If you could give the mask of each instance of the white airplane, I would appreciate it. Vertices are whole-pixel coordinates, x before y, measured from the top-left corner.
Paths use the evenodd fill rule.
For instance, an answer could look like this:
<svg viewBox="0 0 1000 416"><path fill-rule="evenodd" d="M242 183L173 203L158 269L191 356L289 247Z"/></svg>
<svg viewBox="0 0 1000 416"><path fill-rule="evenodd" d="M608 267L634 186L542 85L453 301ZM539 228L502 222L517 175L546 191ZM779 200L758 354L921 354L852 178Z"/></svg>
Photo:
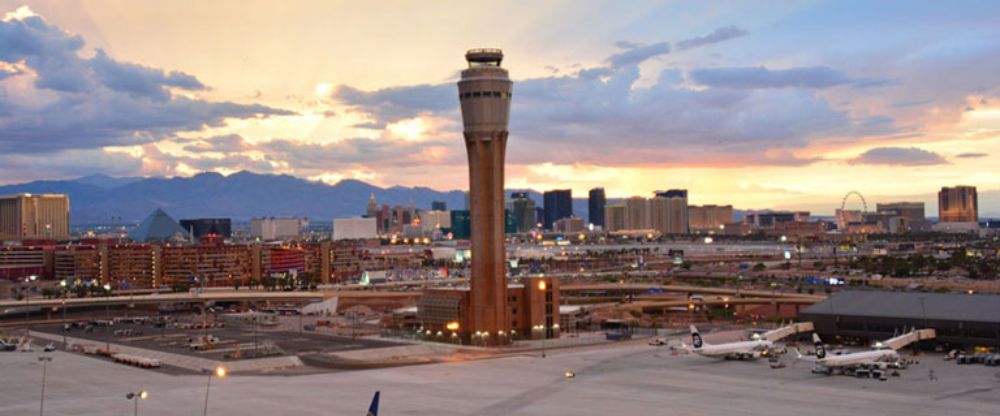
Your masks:
<svg viewBox="0 0 1000 416"><path fill-rule="evenodd" d="M814 333L813 337L816 353L815 358L804 357L801 353L797 351L798 359L806 359L817 363L814 372L830 375L836 370L841 373L850 372L860 369L875 369L884 370L890 368L902 368L903 365L897 350L917 341L935 338L936 334L934 329L922 329L909 332L882 342L877 342L872 350L847 353L836 355L827 355L826 349L818 335Z"/></svg>
<svg viewBox="0 0 1000 416"><path fill-rule="evenodd" d="M812 322L804 322L790 325L769 331L759 335L755 333L752 340L720 344L707 344L695 326L691 324L692 347L687 350L706 357L732 359L751 360L783 352L784 348L776 348L774 342L797 333L812 331L813 327Z"/></svg>

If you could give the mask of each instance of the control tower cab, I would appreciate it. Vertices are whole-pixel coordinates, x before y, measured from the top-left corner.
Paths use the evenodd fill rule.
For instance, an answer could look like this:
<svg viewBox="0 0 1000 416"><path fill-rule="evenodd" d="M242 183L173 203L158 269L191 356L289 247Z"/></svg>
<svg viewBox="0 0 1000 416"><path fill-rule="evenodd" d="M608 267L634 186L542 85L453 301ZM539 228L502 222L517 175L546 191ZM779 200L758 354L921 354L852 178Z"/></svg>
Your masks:
<svg viewBox="0 0 1000 416"><path fill-rule="evenodd" d="M490 140L501 132L507 132L512 88L512 82L509 78L507 70L500 66L503 59L503 52L498 49L472 49L465 54L469 67L462 71L458 87L465 132L467 140L469 133L476 134L478 140Z"/></svg>

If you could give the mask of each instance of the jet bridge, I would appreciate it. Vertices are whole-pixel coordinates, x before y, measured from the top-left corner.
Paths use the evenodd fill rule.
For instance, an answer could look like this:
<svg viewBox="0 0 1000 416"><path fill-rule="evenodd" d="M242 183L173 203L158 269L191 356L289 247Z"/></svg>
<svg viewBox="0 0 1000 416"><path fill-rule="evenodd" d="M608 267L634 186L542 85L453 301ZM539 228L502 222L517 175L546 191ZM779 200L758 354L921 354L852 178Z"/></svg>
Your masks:
<svg viewBox="0 0 1000 416"><path fill-rule="evenodd" d="M764 333L761 337L765 340L773 342L777 341L796 334L807 332L814 332L814 327L812 322L802 322L800 323L796 323L772 330Z"/></svg>
<svg viewBox="0 0 1000 416"><path fill-rule="evenodd" d="M879 349L890 348L888 349L898 350L912 343L923 340L934 339L936 336L936 331L933 329L922 329L918 330L914 330L905 334L898 336L876 344L875 347Z"/></svg>

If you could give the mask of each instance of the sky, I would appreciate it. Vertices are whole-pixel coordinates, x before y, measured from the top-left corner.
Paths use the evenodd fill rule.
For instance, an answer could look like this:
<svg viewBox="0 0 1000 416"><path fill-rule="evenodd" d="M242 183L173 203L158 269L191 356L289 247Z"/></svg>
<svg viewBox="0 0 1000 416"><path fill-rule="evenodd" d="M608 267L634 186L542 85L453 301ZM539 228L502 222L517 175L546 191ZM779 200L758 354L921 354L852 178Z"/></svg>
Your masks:
<svg viewBox="0 0 1000 416"><path fill-rule="evenodd" d="M870 203L912 199L928 202L928 215L936 215L935 192L942 186L977 185L983 211L1000 213L1000 144L1000 1L838 1L724 2L512 1L415 2L411 1L0 1L0 184L101 174L116 176L189 176L203 171L281 173L331 184L351 177L381 186L425 186L441 190L468 189L456 83L467 48L502 47L505 65L515 82L506 170L508 188L572 189L579 198L593 187L604 187L610 197L649 196L657 189L688 188L691 204L730 204L743 209L807 209L829 215L849 191L858 190Z"/></svg>

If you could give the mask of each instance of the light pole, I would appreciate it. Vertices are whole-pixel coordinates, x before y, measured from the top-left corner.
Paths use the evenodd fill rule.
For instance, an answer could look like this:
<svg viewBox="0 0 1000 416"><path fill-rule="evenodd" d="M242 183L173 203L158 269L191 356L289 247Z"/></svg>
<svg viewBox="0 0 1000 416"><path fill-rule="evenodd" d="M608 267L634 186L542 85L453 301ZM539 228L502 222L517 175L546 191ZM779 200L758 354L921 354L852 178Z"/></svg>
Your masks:
<svg viewBox="0 0 1000 416"><path fill-rule="evenodd" d="M68 330L66 320L66 305L67 293L66 289L67 285L67 281L65 279L60 281L61 290L63 299L62 300L62 313L63 345L65 350L67 347L67 332Z"/></svg>
<svg viewBox="0 0 1000 416"><path fill-rule="evenodd" d="M25 300L25 321L26 329L25 336L29 335L30 331L30 308L29 304L30 286L32 282L36 281L38 277L36 275L32 275L25 278L25 282L27 286L25 287L23 296Z"/></svg>
<svg viewBox="0 0 1000 416"><path fill-rule="evenodd" d="M44 411L45 388L46 384L47 366L48 362L52 361L52 356L41 356L37 358L43 365L43 369L40 402L40 406L39 415L42 416Z"/></svg>
<svg viewBox="0 0 1000 416"><path fill-rule="evenodd" d="M138 416L138 403L140 400L144 400L148 398L148 392L144 390L141 390L137 392L130 392L126 394L126 399L134 401L134 416Z"/></svg>
<svg viewBox="0 0 1000 416"><path fill-rule="evenodd" d="M110 354L110 343L111 329L112 323L110 311L110 300L108 299L105 304L106 306L106 318L107 320L105 328L106 328L105 334L106 342L106 351ZM110 284L107 283L102 286L105 290L106 295L110 293L111 288Z"/></svg>
<svg viewBox="0 0 1000 416"><path fill-rule="evenodd" d="M220 379L225 377L227 373L225 367L219 366L214 369L203 369L203 372L208 373L208 377L206 387L206 392L204 406L203 416L207 416L208 407L210 390L211 381L214 375Z"/></svg>

